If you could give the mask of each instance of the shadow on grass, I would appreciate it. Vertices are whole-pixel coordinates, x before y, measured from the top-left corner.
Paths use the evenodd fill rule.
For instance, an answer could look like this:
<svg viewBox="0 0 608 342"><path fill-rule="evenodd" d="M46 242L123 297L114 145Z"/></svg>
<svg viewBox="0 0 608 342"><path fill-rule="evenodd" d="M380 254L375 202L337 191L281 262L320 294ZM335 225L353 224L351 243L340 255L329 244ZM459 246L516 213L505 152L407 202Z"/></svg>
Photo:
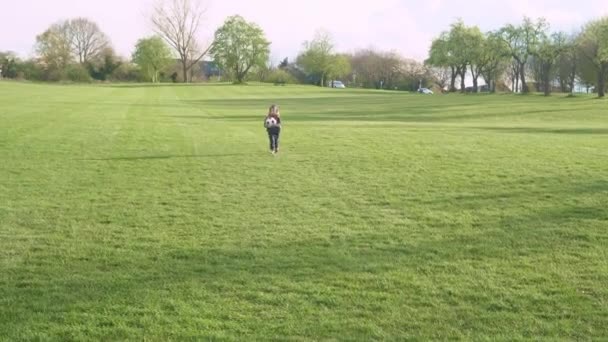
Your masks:
<svg viewBox="0 0 608 342"><path fill-rule="evenodd" d="M329 112L326 114L310 114L296 115L285 119L286 122L343 122L396 123L438 123L459 122L463 120L471 120L488 118L491 119L498 115L488 115L483 113L439 116L403 114L388 115L384 114L354 113L342 115ZM595 128L589 127L567 128L532 127L468 126L445 126L432 125L417 128L467 130L482 130L500 133L545 134L586 135L608 135L608 128ZM237 121L258 123L262 121L261 116L257 115L234 115L210 116L188 115L168 115L162 117L167 117L176 119L191 120ZM378 125L357 126L359 127L372 128L389 128L396 126ZM525 115L516 113L509 113L501 115L503 117Z"/></svg>
<svg viewBox="0 0 608 342"><path fill-rule="evenodd" d="M510 182L504 187L512 189L508 192L504 192L490 191L482 193L468 194L458 194L444 195L436 199L428 201L419 201L420 204L434 208L439 208L455 206L460 209L473 210L489 206L494 206L505 203L519 203L526 199L537 199L540 201L552 201L556 197L569 197L573 195L596 195L604 193L608 193L608 181L603 180L599 180L583 183L574 183L570 180L564 179L549 179L540 177ZM542 190L546 188L555 189L551 191ZM603 211L608 215L608 208Z"/></svg>
<svg viewBox="0 0 608 342"><path fill-rule="evenodd" d="M608 220L607 210L598 202L597 206L567 206L554 201L552 206L515 212L506 217L493 216L501 220L498 226L488 223L469 229L451 231L444 226L437 226L445 232L438 238L424 235L426 227L413 225L400 230L388 227L359 231L316 232L321 236L305 237L294 230L279 240L272 237L281 227L243 223L240 227L260 230L256 238L220 227L197 227L197 239L182 234L193 226L164 226L166 233L153 240L141 235L145 232L129 231L119 224L103 227L104 234L95 237L71 235L62 244L84 246L80 249L70 248L68 254L57 255L57 246L43 245L29 252L24 262L3 270L6 277L0 291L0 304L12 307L0 323L22 331L48 331L49 326L69 337L81 326L89 327L89 339L134 338L116 326L134 326L160 334L174 331L178 340L196 317L212 327L205 332L211 338L228 328L294 336L303 331L312 331L310 338L333 338L338 333L370 333L361 327L372 326L384 328L384 338L403 331L390 328L406 324L400 315L395 315L395 306L400 305L401 315L408 315L431 309L438 314L469 305L471 310L453 310L461 318L443 322L450 328L466 320L483 328L489 324L483 317L505 313L505 319L515 314L524 315L536 324L555 324L555 317L542 315L567 307L572 317L582 317L587 309L603 313L602 300L585 301L583 305L568 306L572 301L572 288L581 280L562 274L588 276L585 282L601 300L607 293L600 284L607 281L599 251L606 242L601 226L585 226L586 220ZM559 179L527 179L526 184L545 183L553 196L596 193L608 190L608 182L600 180L554 188ZM453 199L454 211L481 202L496 209L501 207L501 197L516 201L530 197L530 193L522 192L496 197L474 194ZM603 317L590 315L594 319L583 323L601 328ZM202 242L213 236L232 237L230 242ZM276 323L260 312L273 312L282 318ZM422 317L417 323L436 324L436 319ZM232 315L238 315L240 325L230 325ZM302 330L288 328L284 321L292 322ZM323 316L325 330L319 329L319 315ZM445 203L437 203L436 211L446 207ZM179 235L179 240L162 239ZM415 332L420 328L414 325L408 328ZM146 217L149 221L163 218Z"/></svg>
<svg viewBox="0 0 608 342"><path fill-rule="evenodd" d="M517 133L544 134L542 133L551 134L565 134L578 135L576 134L585 135L604 135L608 134L608 128L554 128L532 127L473 127L477 129L493 131L503 133Z"/></svg>
<svg viewBox="0 0 608 342"><path fill-rule="evenodd" d="M203 154L181 155L161 155L139 156L125 156L102 158L98 158L80 159L78 160L93 161L127 161L150 160L156 160L179 159L186 159L193 158L191 159L202 158L221 158L228 157L251 156L256 156L265 155L268 153L255 152L251 153L243 153Z"/></svg>
<svg viewBox="0 0 608 342"><path fill-rule="evenodd" d="M482 113L447 115L428 115L428 108L426 113L417 113L416 108L408 108L408 113L404 113L388 114L386 111L375 113L368 111L329 111L319 114L299 114L285 117L285 122L328 122L332 121L337 122L350 122L354 121L365 122L445 122L488 118L516 116L525 114L515 113L507 113L499 115ZM170 115L166 117L182 119L216 120L223 121L259 121L263 119L263 115L217 115L213 116L183 115Z"/></svg>
<svg viewBox="0 0 608 342"><path fill-rule="evenodd" d="M117 84L107 85L104 87L111 88L116 88L120 89L131 88L156 88L179 87L199 87L220 86L230 86L233 84L227 83L207 83L209 84L203 83L159 83L155 84L151 83L134 83L132 84L126 83L122 84Z"/></svg>

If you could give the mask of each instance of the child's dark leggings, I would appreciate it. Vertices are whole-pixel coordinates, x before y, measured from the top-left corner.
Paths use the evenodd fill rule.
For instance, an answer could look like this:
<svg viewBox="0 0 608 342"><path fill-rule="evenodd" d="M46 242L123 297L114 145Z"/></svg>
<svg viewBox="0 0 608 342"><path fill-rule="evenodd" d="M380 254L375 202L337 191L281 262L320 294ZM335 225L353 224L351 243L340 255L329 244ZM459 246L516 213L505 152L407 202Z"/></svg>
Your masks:
<svg viewBox="0 0 608 342"><path fill-rule="evenodd" d="M277 133L278 134L270 133L269 131L268 136L269 136L270 148L271 151L277 151L279 147L279 134Z"/></svg>

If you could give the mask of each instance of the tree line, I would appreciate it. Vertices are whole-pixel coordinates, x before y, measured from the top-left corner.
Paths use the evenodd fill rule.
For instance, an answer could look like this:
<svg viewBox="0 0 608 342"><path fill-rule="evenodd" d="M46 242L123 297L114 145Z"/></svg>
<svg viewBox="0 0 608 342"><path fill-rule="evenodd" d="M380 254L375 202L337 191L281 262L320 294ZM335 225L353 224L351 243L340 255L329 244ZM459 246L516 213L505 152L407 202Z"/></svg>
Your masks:
<svg viewBox="0 0 608 342"><path fill-rule="evenodd" d="M515 92L528 93L532 91L531 85L548 96L556 89L564 93L573 92L578 83L595 90L601 98L605 95L608 78L608 16L588 22L578 33L551 32L548 22L542 18L535 20L526 17L519 25L509 24L497 30L484 33L476 26L467 26L460 20L452 24L449 29L433 40L426 65L442 70L441 74L445 75L446 88L453 93L458 90L466 92L465 79L469 76L474 85L468 90L475 92L479 90L478 81L481 76L492 93L500 85ZM456 81L461 81L458 89Z"/></svg>
<svg viewBox="0 0 608 342"><path fill-rule="evenodd" d="M548 23L543 19L533 20L526 17L519 25L507 25L497 30L483 33L477 26L468 26L462 21L457 21L432 42L427 60L422 63L404 57L393 51L381 51L371 48L358 50L352 53L342 53L336 50L334 41L328 32L318 31L312 39L303 43L295 62L286 58L278 65L272 65L269 60L271 43L257 24L237 15L229 17L215 32L210 42L200 40L201 32L205 29L204 20L205 8L201 0L160 0L155 6L149 19L155 35L140 39L129 59L118 56L112 48L109 38L95 22L85 18L76 18L56 23L37 36L35 45L36 57L23 61L10 52L0 53L0 66L3 77L47 81L71 80L76 82L103 81L173 82L192 82L201 77L201 66L213 64L215 72L207 75L239 83L254 81L278 83L306 83L332 87L333 80L342 80L350 86L381 89L416 90L422 87L433 87L443 91L479 92L481 79L485 84L484 89L491 92L499 90L527 93L533 90L542 91L548 95L555 89L565 92L573 92L577 84L583 84L604 96L608 75L608 17L589 22L578 33L550 32ZM473 87L466 87L466 79L472 80Z"/></svg>
<svg viewBox="0 0 608 342"><path fill-rule="evenodd" d="M115 53L108 37L97 24L87 18L76 18L56 23L36 37L36 57L25 61L20 60L12 53L0 53L0 61L4 77L44 81L64 81L87 82L91 81L186 82L196 81L196 75L201 75L201 61L212 62L222 80L228 80L238 83L249 81L269 82L278 84L293 83L307 83L330 87L333 80L342 79L351 86L392 89L415 90L421 85L431 85L435 78L430 69L415 61L401 57L396 53L365 49L350 54L337 52L331 34L319 30L312 39L302 44L302 49L295 61L291 62L286 58L278 65L273 65L269 62L270 44L263 31L258 25L239 16L231 16L216 30L211 42L200 41L205 11L200 0L165 0L156 3L149 20L154 30L154 36L139 39L130 58L126 60Z"/></svg>

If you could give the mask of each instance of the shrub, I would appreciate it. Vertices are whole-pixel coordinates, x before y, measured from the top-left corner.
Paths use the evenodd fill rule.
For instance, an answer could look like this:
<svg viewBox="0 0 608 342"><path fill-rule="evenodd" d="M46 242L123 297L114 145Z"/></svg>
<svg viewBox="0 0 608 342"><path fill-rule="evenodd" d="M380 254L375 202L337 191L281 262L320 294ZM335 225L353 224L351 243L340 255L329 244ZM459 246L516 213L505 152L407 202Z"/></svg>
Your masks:
<svg viewBox="0 0 608 342"><path fill-rule="evenodd" d="M66 67L64 75L66 76L60 80L68 80L74 82L84 83L93 81L90 74L88 70L83 66L79 64L71 64Z"/></svg>
<svg viewBox="0 0 608 342"><path fill-rule="evenodd" d="M297 83L294 77L283 69L276 69L271 71L266 79L267 84L268 83L281 84L290 84Z"/></svg>
<svg viewBox="0 0 608 342"><path fill-rule="evenodd" d="M20 80L42 81L45 80L45 73L43 69L36 61L32 60L27 60L17 65L17 71L16 78Z"/></svg>
<svg viewBox="0 0 608 342"><path fill-rule="evenodd" d="M134 64L128 63L123 63L115 69L110 76L108 80L115 82L139 82L143 80L143 77L140 70Z"/></svg>

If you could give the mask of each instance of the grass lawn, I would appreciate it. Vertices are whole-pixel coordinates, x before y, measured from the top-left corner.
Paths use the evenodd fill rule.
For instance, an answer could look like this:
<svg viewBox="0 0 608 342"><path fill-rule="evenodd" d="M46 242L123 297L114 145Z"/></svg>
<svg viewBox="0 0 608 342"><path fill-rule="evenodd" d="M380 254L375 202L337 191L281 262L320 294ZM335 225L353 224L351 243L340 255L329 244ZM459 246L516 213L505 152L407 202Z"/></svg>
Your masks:
<svg viewBox="0 0 608 342"><path fill-rule="evenodd" d="M608 101L585 97L577 98L503 95L459 96L427 96L388 92L297 87L205 85L201 86L61 86L0 82L0 339L5 340L354 340L454 339L475 340L608 340ZM280 156L270 156L262 120L268 105L281 104L284 126Z"/></svg>

